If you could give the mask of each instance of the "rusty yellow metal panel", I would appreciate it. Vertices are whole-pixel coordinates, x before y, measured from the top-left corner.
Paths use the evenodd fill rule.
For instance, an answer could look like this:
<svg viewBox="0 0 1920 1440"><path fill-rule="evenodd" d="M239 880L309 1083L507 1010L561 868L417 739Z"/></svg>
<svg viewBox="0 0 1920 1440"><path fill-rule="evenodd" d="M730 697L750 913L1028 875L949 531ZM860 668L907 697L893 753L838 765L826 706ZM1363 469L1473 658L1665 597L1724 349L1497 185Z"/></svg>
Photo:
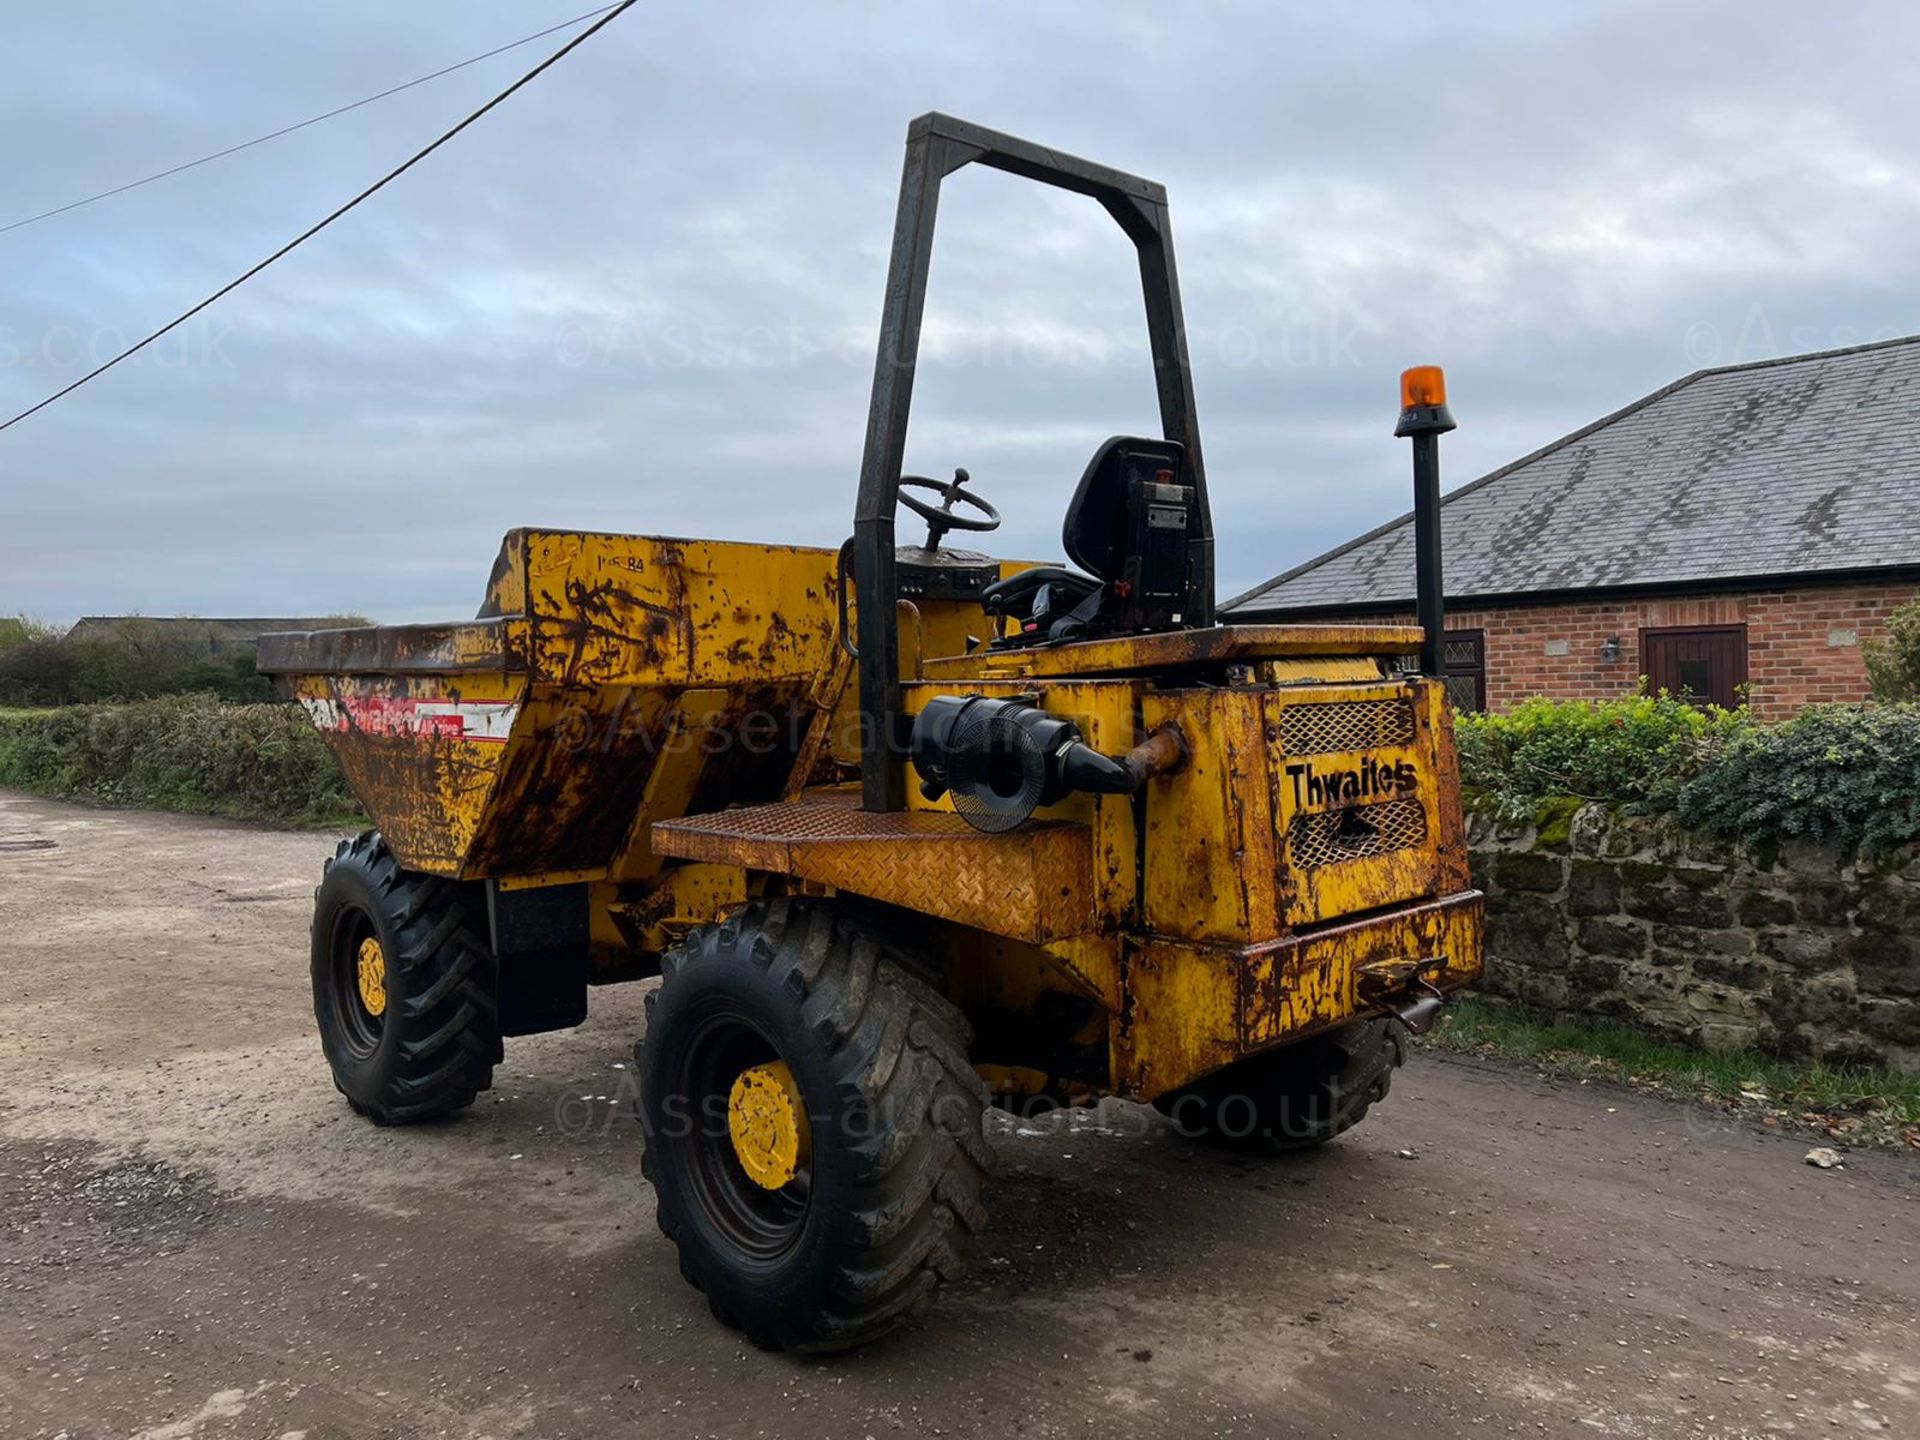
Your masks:
<svg viewBox="0 0 1920 1440"><path fill-rule="evenodd" d="M1476 891L1463 893L1397 910L1389 917L1318 930L1296 944L1256 950L1242 974L1241 1034L1246 1045L1259 1049L1341 1021L1364 1008L1357 981L1363 968L1401 962L1435 962L1421 977L1441 991L1456 989L1480 977L1484 902Z"/></svg>
<svg viewBox="0 0 1920 1440"><path fill-rule="evenodd" d="M1044 997L1064 993L1091 999L1099 1008L1085 1034L1066 1037L1080 1043L1104 1039L1105 1013L1121 1004L1118 963L1119 943L1116 937L1096 936L1037 944L969 928L952 927L941 936L943 966L950 996L965 1009L984 1007L1017 1015L1036 1015Z"/></svg>
<svg viewBox="0 0 1920 1440"><path fill-rule="evenodd" d="M652 822L683 816L694 797L714 747L733 738L714 727L727 712L729 692L718 688L698 688L679 692L651 691L636 692L657 717L647 732L657 738L654 762L608 869L608 878L622 882L640 881L655 874L664 862L651 849L649 837Z"/></svg>
<svg viewBox="0 0 1920 1440"><path fill-rule="evenodd" d="M1092 832L1095 898L1102 924L1112 927L1136 921L1139 867L1137 822L1131 796L1074 794L1036 812L1037 819L1070 821L1088 826ZM1099 681L1053 681L1036 684L981 682L965 687L965 693L1001 698L1035 696L1041 709L1076 721L1090 746L1107 754L1124 754L1140 739L1137 706L1142 687L1137 681L1103 680ZM931 697L955 693L953 685L923 682L902 685L902 712L909 717L916 717ZM930 801L920 792L917 775L909 766L906 790L910 808L952 812L950 797Z"/></svg>
<svg viewBox="0 0 1920 1440"><path fill-rule="evenodd" d="M1280 863L1284 922L1298 926L1437 894L1444 888L1434 845L1441 829L1440 796L1442 786L1430 707L1419 685L1400 680L1359 687L1319 687L1273 690L1263 700L1269 782Z"/></svg>
<svg viewBox="0 0 1920 1440"><path fill-rule="evenodd" d="M460 873L469 878L540 875L555 872L603 871L621 845L662 748L666 696L660 692L613 684L585 690L537 683L530 687L509 742L505 760L467 847Z"/></svg>
<svg viewBox="0 0 1920 1440"><path fill-rule="evenodd" d="M1457 803L1457 768L1443 693L1435 681L1377 680L1365 685L1308 685L1149 692L1142 701L1143 725L1179 724L1193 752L1186 770L1150 783L1147 799L1146 923L1154 933L1223 942L1265 940L1293 928L1465 888L1464 828Z"/></svg>
<svg viewBox="0 0 1920 1440"><path fill-rule="evenodd" d="M316 717L366 807L408 865L431 873L523 879L603 874L611 864L646 873L645 824L660 815L781 795L815 713L808 699L835 670L833 553L825 550L523 529L505 537L478 620L443 626L372 627L269 638L262 662ZM701 742L688 762L673 756L652 805L645 804L665 743L690 736ZM491 729L462 735L462 716L484 715Z"/></svg>
<svg viewBox="0 0 1920 1440"><path fill-rule="evenodd" d="M1414 683L1415 701L1425 718L1425 727L1432 750L1436 789L1436 824L1435 847L1439 893L1450 893L1468 888L1471 883L1465 816L1459 780L1459 763L1454 731L1454 720L1444 681L1427 680Z"/></svg>
<svg viewBox="0 0 1920 1440"><path fill-rule="evenodd" d="M1141 944L1129 952L1126 962L1126 990L1131 1005L1113 1016L1111 1047L1112 1081L1116 1093L1147 1101L1233 1062L1242 1052L1238 1045L1239 973L1245 959L1238 951L1161 941Z"/></svg>
<svg viewBox="0 0 1920 1440"><path fill-rule="evenodd" d="M1373 1008L1358 992L1363 967L1424 966L1423 976L1441 992L1471 983L1481 972L1483 901L1478 892L1466 892L1393 912L1253 946L1229 947L1150 939L1127 959L1128 1009L1115 1019L1113 1051L1116 1090L1144 1100L1168 1093L1249 1056L1356 1019Z"/></svg>
<svg viewBox="0 0 1920 1440"><path fill-rule="evenodd" d="M797 755L795 767L779 798L793 800L811 783L825 783L829 776L838 774L836 767L850 767L858 765L860 737L857 719L857 687L853 682L852 657L836 641L830 663L817 676L807 692L807 701L816 710Z"/></svg>
<svg viewBox="0 0 1920 1440"><path fill-rule="evenodd" d="M613 969L623 961L651 960L680 940L692 927L717 921L747 898L746 873L735 866L686 863L670 865L639 885L596 884L590 895L592 933L596 962Z"/></svg>
<svg viewBox="0 0 1920 1440"><path fill-rule="evenodd" d="M1081 989L1094 998L1109 1012L1117 1013L1124 1005L1123 954L1127 943L1123 935L1104 933L1049 941L1042 946L1057 967L1072 977Z"/></svg>
<svg viewBox="0 0 1920 1440"><path fill-rule="evenodd" d="M1089 933L1095 926L1091 841L1087 825L1042 821L1003 834L981 834L956 816L932 811L869 813L856 808L852 793L824 796L816 792L805 800L693 815L653 826L652 845L657 854L797 877L1001 935L1039 942Z"/></svg>
<svg viewBox="0 0 1920 1440"><path fill-rule="evenodd" d="M922 672L925 678L942 680L1014 677L1038 678L1121 673L1157 673L1189 665L1250 662L1291 657L1391 656L1418 652L1423 633L1418 626L1317 624L1311 625L1230 625L1202 629L1121 636L1032 649L985 651L962 657L927 661Z"/></svg>
<svg viewBox="0 0 1920 1440"><path fill-rule="evenodd" d="M526 611L531 627L529 662L540 678L567 685L775 686L783 682L809 681L829 662L835 622L834 553L824 549L587 533L526 531Z"/></svg>
<svg viewBox="0 0 1920 1440"><path fill-rule="evenodd" d="M1377 657L1262 658L1252 663L1253 680L1271 685L1291 685L1345 683L1374 683L1382 677Z"/></svg>
<svg viewBox="0 0 1920 1440"><path fill-rule="evenodd" d="M366 675L451 677L463 675L518 675L526 670L527 623L518 616L500 616L463 622L357 627L326 631L277 633L262 637L255 665L261 673L281 676L289 687L293 677L358 676Z"/></svg>
<svg viewBox="0 0 1920 1440"><path fill-rule="evenodd" d="M812 719L799 685L767 690L608 685L583 688L527 683L524 677L483 674L447 676L343 675L289 677L289 689L316 720L365 808L407 866L432 874L550 884L601 876L638 881L658 869L646 841L650 821L737 799L770 800L783 792Z"/></svg>
<svg viewBox="0 0 1920 1440"><path fill-rule="evenodd" d="M920 663L966 655L971 641L992 635L992 624L976 600L937 600L918 596L911 602L901 601L903 609L912 609L911 627L916 637ZM903 616L901 629L904 646L909 625L907 618ZM917 666L915 672L908 672L903 666L902 678L911 678L921 667Z"/></svg>
<svg viewBox="0 0 1920 1440"><path fill-rule="evenodd" d="M506 765L527 689L523 676L481 672L467 675L299 675L287 677L286 688L321 731L356 795L376 821L404 866L430 874L457 875L471 848L490 795Z"/></svg>
<svg viewBox="0 0 1920 1440"><path fill-rule="evenodd" d="M526 530L514 529L505 536L489 576L485 594L479 613L482 617L502 615L525 615L526 607Z"/></svg>
<svg viewBox="0 0 1920 1440"><path fill-rule="evenodd" d="M1148 782L1145 807L1144 912L1147 930L1191 939L1233 942L1268 939L1280 933L1284 903L1279 893L1266 745L1262 730L1262 690L1193 689L1145 693L1141 703L1143 725L1150 730L1169 723L1179 726L1191 753L1184 769Z"/></svg>

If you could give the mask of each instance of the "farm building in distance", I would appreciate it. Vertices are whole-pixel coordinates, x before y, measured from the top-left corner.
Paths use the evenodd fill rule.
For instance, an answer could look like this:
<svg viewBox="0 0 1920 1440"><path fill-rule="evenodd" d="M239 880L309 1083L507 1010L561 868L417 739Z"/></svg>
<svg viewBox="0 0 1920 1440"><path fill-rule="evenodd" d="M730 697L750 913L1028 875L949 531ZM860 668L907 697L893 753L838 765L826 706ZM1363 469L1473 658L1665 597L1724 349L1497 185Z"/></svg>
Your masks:
<svg viewBox="0 0 1920 1440"><path fill-rule="evenodd" d="M1632 694L1643 675L1651 686L1729 706L1745 694L1761 719L1778 719L1809 703L1865 699L1869 688L1859 644L1882 633L1888 614L1920 593L1920 336L1889 342L1699 371L1443 497L1442 514L1448 662L1456 702L1462 709L1505 708L1525 698L1600 699ZM1229 621L1411 618L1415 585L1410 514L1292 569L1223 606Z"/></svg>

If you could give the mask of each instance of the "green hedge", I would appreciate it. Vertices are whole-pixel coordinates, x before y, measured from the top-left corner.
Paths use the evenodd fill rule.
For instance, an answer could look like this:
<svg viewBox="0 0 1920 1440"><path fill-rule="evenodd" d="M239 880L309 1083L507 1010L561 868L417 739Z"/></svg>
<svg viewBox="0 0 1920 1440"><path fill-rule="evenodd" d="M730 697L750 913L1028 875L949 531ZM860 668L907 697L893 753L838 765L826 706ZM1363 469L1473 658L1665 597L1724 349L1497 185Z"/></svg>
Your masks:
<svg viewBox="0 0 1920 1440"><path fill-rule="evenodd" d="M1671 810L1681 789L1738 735L1753 729L1746 712L1696 707L1662 694L1602 702L1529 700L1505 713L1458 716L1457 733L1464 782L1504 814L1530 814L1543 800L1567 797L1624 804L1648 810Z"/></svg>
<svg viewBox="0 0 1920 1440"><path fill-rule="evenodd" d="M47 706L128 702L170 695L205 693L233 703L271 703L276 697L271 680L256 673L253 646L234 647L217 624L180 617L163 622L136 616L122 618L110 628L77 638L28 617L0 617L0 706ZM328 617L327 625L351 626L368 624L361 616Z"/></svg>
<svg viewBox="0 0 1920 1440"><path fill-rule="evenodd" d="M0 784L53 796L112 804L305 823L351 822L360 810L330 752L301 710L282 704L224 704L203 695L116 705L80 706L42 712L0 712Z"/></svg>
<svg viewBox="0 0 1920 1440"><path fill-rule="evenodd" d="M1475 804L1511 821L1535 817L1550 802L1570 797L1677 815L1685 824L1754 840L1800 837L1873 853L1920 838L1920 704L1818 706L1783 724L1763 729L1745 712L1697 708L1661 694L1607 702L1528 701L1506 714L1462 715L1457 725L1463 780Z"/></svg>
<svg viewBox="0 0 1920 1440"><path fill-rule="evenodd" d="M1920 839L1920 704L1813 706L1780 726L1743 733L1679 793L1677 812L1683 823L1753 837L1799 837L1875 854Z"/></svg>

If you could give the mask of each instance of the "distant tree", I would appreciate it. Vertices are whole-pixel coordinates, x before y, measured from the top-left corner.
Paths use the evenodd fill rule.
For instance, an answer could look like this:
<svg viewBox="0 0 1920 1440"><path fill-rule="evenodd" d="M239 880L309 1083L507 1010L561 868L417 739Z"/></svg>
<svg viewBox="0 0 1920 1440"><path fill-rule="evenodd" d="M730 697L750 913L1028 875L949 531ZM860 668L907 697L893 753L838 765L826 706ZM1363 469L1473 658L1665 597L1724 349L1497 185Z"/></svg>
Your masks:
<svg viewBox="0 0 1920 1440"><path fill-rule="evenodd" d="M56 706L70 702L73 666L72 657L63 649L60 629L24 616L0 617L0 705L27 707Z"/></svg>
<svg viewBox="0 0 1920 1440"><path fill-rule="evenodd" d="M207 634L134 616L115 623L111 630L68 641L74 660L74 698L81 703L135 700L180 692L191 669L213 653Z"/></svg>

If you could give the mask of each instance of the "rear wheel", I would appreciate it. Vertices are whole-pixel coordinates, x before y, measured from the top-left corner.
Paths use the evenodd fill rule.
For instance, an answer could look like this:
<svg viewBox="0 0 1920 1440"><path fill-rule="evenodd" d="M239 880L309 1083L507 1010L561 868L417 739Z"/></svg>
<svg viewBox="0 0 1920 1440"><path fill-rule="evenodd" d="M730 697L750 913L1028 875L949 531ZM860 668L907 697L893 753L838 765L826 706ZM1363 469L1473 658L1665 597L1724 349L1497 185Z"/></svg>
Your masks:
<svg viewBox="0 0 1920 1440"><path fill-rule="evenodd" d="M982 1133L986 1091L967 1059L967 1023L944 997L910 971L917 958L896 941L826 902L779 899L749 903L722 924L699 929L664 957L662 987L647 998L648 1024L637 1052L646 1143L642 1169L655 1188L659 1228L678 1248L682 1275L707 1295L713 1314L764 1348L826 1350L859 1344L891 1328L961 1271L964 1244L986 1224L982 1193L992 1156Z"/></svg>
<svg viewBox="0 0 1920 1440"><path fill-rule="evenodd" d="M323 1047L337 1086L355 1110L384 1125L428 1120L469 1104L488 1084L503 1051L498 1030L494 963L483 934L484 914L471 887L403 870L377 831L341 843L316 892L311 944L311 975L315 1012Z"/></svg>
<svg viewBox="0 0 1920 1440"><path fill-rule="evenodd" d="M1154 1102L1180 1132L1232 1148L1286 1152L1319 1146L1360 1122L1371 1107L1387 1096L1394 1068L1405 1062L1404 1032L1398 1021L1372 1018L1278 1051L1258 1055Z"/></svg>

